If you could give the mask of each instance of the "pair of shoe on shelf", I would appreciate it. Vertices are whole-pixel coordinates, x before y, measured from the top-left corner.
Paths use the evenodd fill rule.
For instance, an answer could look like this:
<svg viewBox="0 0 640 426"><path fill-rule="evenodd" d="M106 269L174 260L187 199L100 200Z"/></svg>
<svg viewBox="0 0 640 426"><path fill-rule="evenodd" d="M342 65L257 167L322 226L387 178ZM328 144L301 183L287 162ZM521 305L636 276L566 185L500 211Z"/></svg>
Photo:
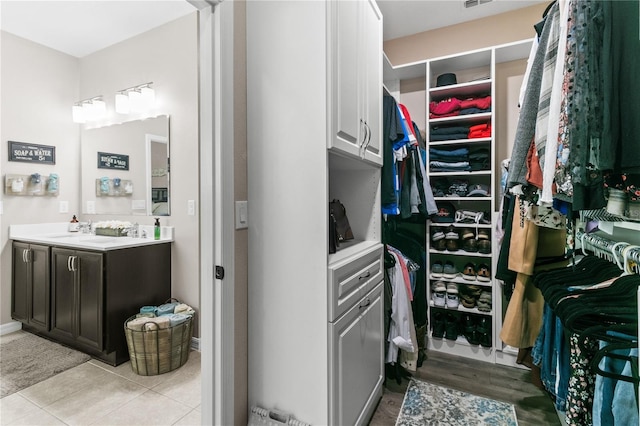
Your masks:
<svg viewBox="0 0 640 426"><path fill-rule="evenodd" d="M457 309L459 305L458 286L454 283L446 283L442 281L436 281L433 286L432 297L433 302L436 307L446 307L452 309Z"/></svg>
<svg viewBox="0 0 640 426"><path fill-rule="evenodd" d="M476 266L473 262L466 263L462 272L462 277L466 280L472 281L476 280L482 282L491 282L491 274L490 269L488 265L483 263Z"/></svg>
<svg viewBox="0 0 640 426"><path fill-rule="evenodd" d="M431 228L431 247L436 250L442 251L446 250L451 251L455 251L459 250L460 246L459 239L460 241L460 236L458 232L455 227L449 226L448 228L436 227Z"/></svg>
<svg viewBox="0 0 640 426"><path fill-rule="evenodd" d="M440 312L436 312L433 317L432 337L437 338L444 338L448 340L455 340L458 338L459 330L459 324L457 316L450 313Z"/></svg>
<svg viewBox="0 0 640 426"><path fill-rule="evenodd" d="M462 250L473 253L478 252L484 254L491 254L491 249L490 230L485 228L479 229L476 232L473 228L462 228L460 233L462 238Z"/></svg>
<svg viewBox="0 0 640 426"><path fill-rule="evenodd" d="M435 261L431 266L431 278L440 278L453 279L458 276L458 271L454 264L450 261L446 261L444 264L440 261Z"/></svg>
<svg viewBox="0 0 640 426"><path fill-rule="evenodd" d="M462 320L462 326L463 334L467 340L472 345L480 345L484 347L492 347L491 319L488 317L477 318L472 315L465 315Z"/></svg>
<svg viewBox="0 0 640 426"><path fill-rule="evenodd" d="M459 302L466 308L471 309L475 307L482 312L490 312L492 309L492 292L478 285L458 285L458 294Z"/></svg>

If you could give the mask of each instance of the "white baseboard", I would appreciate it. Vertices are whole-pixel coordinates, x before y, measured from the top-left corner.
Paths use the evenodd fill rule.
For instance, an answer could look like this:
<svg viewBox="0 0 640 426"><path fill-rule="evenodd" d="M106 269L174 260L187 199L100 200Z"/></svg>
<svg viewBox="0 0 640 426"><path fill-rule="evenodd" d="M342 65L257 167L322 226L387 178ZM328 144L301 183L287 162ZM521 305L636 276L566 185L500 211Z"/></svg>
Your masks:
<svg viewBox="0 0 640 426"><path fill-rule="evenodd" d="M200 338L194 337L192 337L191 342L191 346L190 344L191 349L196 351L200 351Z"/></svg>
<svg viewBox="0 0 640 426"><path fill-rule="evenodd" d="M17 321L12 321L12 322L5 324L0 325L0 335L3 335L11 333L22 329L22 323Z"/></svg>

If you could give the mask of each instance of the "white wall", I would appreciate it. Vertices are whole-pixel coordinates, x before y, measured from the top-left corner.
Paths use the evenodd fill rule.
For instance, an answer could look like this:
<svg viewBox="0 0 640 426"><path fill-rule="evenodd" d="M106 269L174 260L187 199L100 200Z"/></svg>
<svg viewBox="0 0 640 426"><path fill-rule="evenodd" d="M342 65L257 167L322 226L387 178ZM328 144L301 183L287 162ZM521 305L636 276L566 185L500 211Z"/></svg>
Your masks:
<svg viewBox="0 0 640 426"><path fill-rule="evenodd" d="M154 82L158 106L153 113L170 115L171 196L172 216L161 218L161 224L175 227L175 241L172 248L172 296L199 309L199 215L187 216L187 199L199 201L198 138L198 48L197 12L80 59L75 58L2 32L2 89L0 93L2 102L2 173L48 173L53 170L60 175L60 196L51 198L3 196L2 237L1 325L10 321L11 257L10 243L7 239L9 224L68 221L72 213L80 211L80 127L71 121L71 105L78 100L103 94L107 103L108 117L103 124L120 122L138 118L118 116L114 113L114 96L117 91L142 83ZM40 166L35 170L28 164L8 162L4 156L7 151L7 140L15 140L56 146L58 162L55 166ZM85 215L80 220L122 219L152 225L153 217ZM58 214L58 200L69 200L70 214ZM194 334L200 335L197 326Z"/></svg>
<svg viewBox="0 0 640 426"><path fill-rule="evenodd" d="M71 121L71 105L78 100L78 86L79 72L77 59L2 31L0 37L1 66L0 71L0 131L1 145L0 152L3 189L0 195L3 205L0 234L1 259L0 282L0 326L11 322L11 243L8 239L9 225L16 224L58 222L70 221L72 213L79 211L79 127ZM59 174L59 196L12 196L4 194L4 175L9 174L33 174L48 175L53 172ZM56 165L47 165L8 161L8 140L56 146ZM61 199L69 202L69 213L58 213L58 204Z"/></svg>

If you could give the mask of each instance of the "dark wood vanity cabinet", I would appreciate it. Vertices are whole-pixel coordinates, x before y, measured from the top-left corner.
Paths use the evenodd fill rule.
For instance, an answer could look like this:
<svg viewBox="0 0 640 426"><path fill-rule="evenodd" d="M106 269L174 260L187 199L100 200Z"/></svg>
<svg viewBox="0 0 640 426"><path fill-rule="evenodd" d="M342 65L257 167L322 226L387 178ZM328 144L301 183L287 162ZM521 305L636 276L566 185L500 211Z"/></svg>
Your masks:
<svg viewBox="0 0 640 426"><path fill-rule="evenodd" d="M139 311L140 307L147 305L159 305L171 298L171 243L145 245L105 251L82 250L65 247L40 247L46 254L37 260L46 259L46 266L38 269L38 277L45 277L38 280L47 289L47 312L44 317L50 326L42 327L25 319L28 311L25 300L29 298L21 283L27 282L25 268L21 263L23 246L35 246L14 241L14 286L12 310L14 319L23 322L23 328L83 351L112 365L117 365L129 359L124 330L124 321Z"/></svg>
<svg viewBox="0 0 640 426"><path fill-rule="evenodd" d="M14 242L12 248L13 253L12 276L12 297L11 312L12 318L30 326L39 331L48 331L50 327L50 248L47 246L17 242Z"/></svg>

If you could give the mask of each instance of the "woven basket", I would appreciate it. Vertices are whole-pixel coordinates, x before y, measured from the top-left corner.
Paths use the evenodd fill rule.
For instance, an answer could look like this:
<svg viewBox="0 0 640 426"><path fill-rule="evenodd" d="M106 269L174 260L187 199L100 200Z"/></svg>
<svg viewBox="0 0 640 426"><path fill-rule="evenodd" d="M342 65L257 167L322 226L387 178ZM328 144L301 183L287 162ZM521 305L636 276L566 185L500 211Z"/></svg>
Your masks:
<svg viewBox="0 0 640 426"><path fill-rule="evenodd" d="M133 371L139 375L147 376L163 374L174 370L185 364L189 357L190 345L193 332L193 317L188 318L185 322L168 328L139 331L128 328L127 323L137 317L133 316L126 320L124 326L127 344Z"/></svg>

